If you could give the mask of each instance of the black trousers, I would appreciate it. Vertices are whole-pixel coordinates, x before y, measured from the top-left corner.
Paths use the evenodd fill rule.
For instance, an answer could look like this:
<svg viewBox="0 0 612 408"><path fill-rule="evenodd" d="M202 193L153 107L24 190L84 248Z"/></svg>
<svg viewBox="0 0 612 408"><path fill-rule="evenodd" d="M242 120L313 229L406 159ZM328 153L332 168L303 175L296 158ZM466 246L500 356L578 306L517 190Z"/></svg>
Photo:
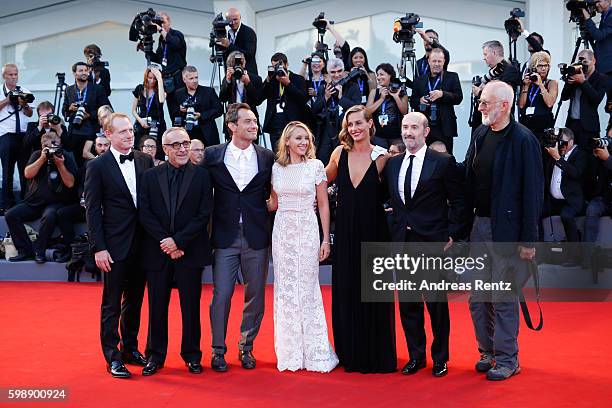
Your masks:
<svg viewBox="0 0 612 408"><path fill-rule="evenodd" d="M5 220L8 226L14 245L20 254L31 254L35 252L44 255L49 240L55 228L57 216L57 210L64 205L59 203L46 205L36 206L23 202L15 206L5 213ZM38 233L38 237L35 244L35 250L33 244L30 240L25 227L24 222L36 220L41 217L40 226Z"/></svg>
<svg viewBox="0 0 612 408"><path fill-rule="evenodd" d="M111 271L104 274L104 284L101 309L101 343L104 356L107 362L116 361L122 361L121 352L129 353L138 350L138 335L145 284L145 274L138 264L138 256L131 250L131 255L125 261L115 261L111 266ZM121 351L117 348L121 342ZM121 334L119 335L119 325Z"/></svg>
<svg viewBox="0 0 612 408"><path fill-rule="evenodd" d="M435 302L427 300L427 294L423 292L424 302L404 302L400 301L399 306L401 321L407 343L410 359L426 360L426 340L424 311L425 307L427 308L430 318L434 339L431 346L431 355L434 362L439 363L446 363L449 359L450 317L446 294L442 295L438 292L435 296L436 300ZM426 240L414 233L409 231L406 235L406 242L425 242Z"/></svg>
<svg viewBox="0 0 612 408"><path fill-rule="evenodd" d="M158 270L146 270L149 308L149 327L147 344L145 354L152 361L163 364L166 358L168 343L168 308L174 279L176 282L180 301L182 324L181 356L185 362L200 362L202 357L200 345L201 335L200 310L202 268L186 268L177 265L169 259Z"/></svg>
<svg viewBox="0 0 612 408"><path fill-rule="evenodd" d="M18 161L21 149L23 133L7 133L0 136L0 160L2 164L2 193L0 197L0 208L7 209L11 208L15 203L15 197L13 193L13 178L15 166Z"/></svg>
<svg viewBox="0 0 612 408"><path fill-rule="evenodd" d="M568 204L565 200L561 200L549 197L548 201L545 206L543 213L543 218L550 216L559 215L562 221L565 231L566 237L568 242L580 242L580 235L577 226L576 219L582 212L582 210L578 211L573 207Z"/></svg>
<svg viewBox="0 0 612 408"><path fill-rule="evenodd" d="M62 234L62 243L69 246L74 240L75 235L74 226L77 223L85 222L85 208L76 203L68 205L57 210L57 220L56 222Z"/></svg>

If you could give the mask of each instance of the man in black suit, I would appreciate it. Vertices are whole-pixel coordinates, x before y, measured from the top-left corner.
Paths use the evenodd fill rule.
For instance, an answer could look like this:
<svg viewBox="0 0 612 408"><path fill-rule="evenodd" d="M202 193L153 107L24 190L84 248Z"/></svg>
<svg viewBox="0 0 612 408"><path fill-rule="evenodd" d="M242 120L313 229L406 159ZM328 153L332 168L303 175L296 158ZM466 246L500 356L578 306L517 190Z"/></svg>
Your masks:
<svg viewBox="0 0 612 408"><path fill-rule="evenodd" d="M429 54L429 74L420 76L413 84L413 90L410 102L413 109L422 113L428 117L430 130L426 141L428 146L435 141L440 141L444 143L448 152L452 155L453 145L453 138L457 136L457 120L453 105L459 105L463 99L461 86L458 74L445 70L445 53L439 48L433 48Z"/></svg>
<svg viewBox="0 0 612 408"><path fill-rule="evenodd" d="M86 215L91 245L94 251L96 264L104 274L104 285L101 312L101 344L109 373L115 378L127 378L131 376L123 362L146 366L146 359L138 350L138 332L140 324L140 315L145 285L145 275L138 263L140 256L138 245L141 235L141 228L138 222L137 200L142 173L153 166L152 158L146 154L133 150L134 137L131 119L123 113L112 113L105 123L105 133L111 144L108 151L89 162L85 180ZM121 337L117 330L121 321ZM121 341L121 352L117 347Z"/></svg>
<svg viewBox="0 0 612 408"><path fill-rule="evenodd" d="M430 54L433 49L440 49L444 55L444 70L446 70L450 61L450 55L447 49L439 43L439 35L434 29L428 29L424 31L421 29L416 29L417 32L423 40L425 52L424 56L415 62L417 67L416 71L415 80L422 76L426 76L430 73L429 58Z"/></svg>
<svg viewBox="0 0 612 408"><path fill-rule="evenodd" d="M212 145L219 144L219 134L215 119L223 115L223 106L214 89L210 87L199 85L199 78L197 69L193 66L186 66L183 70L183 77L186 87L176 91L175 97L176 105L174 110L171 115L174 122L179 116L186 128L191 138L201 140L207 147ZM193 108L193 115L195 123L191 129L186 121L188 117L188 110L190 106Z"/></svg>
<svg viewBox="0 0 612 408"><path fill-rule="evenodd" d="M225 118L226 124L232 135L231 142L206 148L203 166L209 170L214 190L212 242L214 249L213 279L214 287L210 311L213 353L211 366L214 371L221 372L227 371L227 364L224 358L227 348L225 341L232 296L239 266L244 280L244 292L245 298L239 346L239 358L244 369L255 369L256 361L252 353L254 340L258 332L264 314L265 286L268 268L268 249L270 242L269 217L266 204L271 188L271 174L274 156L270 150L253 144L258 134L257 119L246 103L229 105Z"/></svg>
<svg viewBox="0 0 612 408"><path fill-rule="evenodd" d="M181 355L191 373L198 374L202 372L200 343L201 331L200 317L201 277L204 266L210 263L211 254L208 237L207 226L212 206L212 188L207 170L189 162L190 138L183 128L172 127L162 135L163 149L168 158L166 162L145 172L139 197L139 219L145 231L141 244L142 252L141 265L146 272L149 304L149 334L146 353L148 361L142 372L145 376L153 375L164 365L168 343L168 307L174 278L179 292L183 327L182 332Z"/></svg>
<svg viewBox="0 0 612 408"><path fill-rule="evenodd" d="M543 217L560 214L568 242L580 242L580 237L575 219L584 211L586 202L583 190L583 176L587 169L588 163L587 153L575 145L573 132L567 128L561 128L560 133L560 141L556 146L545 148L550 156L546 163L545 170L545 205ZM575 263L579 254L575 253L574 248L570 249L570 262Z"/></svg>
<svg viewBox="0 0 612 408"><path fill-rule="evenodd" d="M463 232L463 187L454 157L428 149L425 142L430 130L426 116L418 112L411 112L404 116L402 123L402 137L406 146L406 153L391 158L385 169L385 176L390 194L390 203L393 210L390 216L390 231L394 242L428 242L440 244L440 253L442 253L442 243L448 242L443 249L448 249ZM449 311L445 292L432 295L424 294L434 336L431 351L434 363L432 372L434 376L440 377L446 375L448 371L450 322ZM400 301L400 315L408 346L410 359L402 370L402 374L413 374L426 366L426 343L423 302L405 301ZM427 281L435 281L439 271L427 271Z"/></svg>
<svg viewBox="0 0 612 408"><path fill-rule="evenodd" d="M225 48L224 55L224 60L227 60L229 54L235 51L241 51L245 57L247 70L254 75L258 73L256 58L257 42L257 37L254 30L241 22L241 15L238 9L230 7L225 15L227 20L231 21L228 33L228 37L220 40L218 44Z"/></svg>
<svg viewBox="0 0 612 408"><path fill-rule="evenodd" d="M590 152L589 139L599 137L600 127L598 108L606 92L607 81L607 77L596 70L596 60L592 50L586 49L577 54L582 66L575 75L568 77L561 94L562 100L570 100L568 115L566 122L566 126L572 130L575 138L575 144L586 152Z"/></svg>
<svg viewBox="0 0 612 408"><path fill-rule="evenodd" d="M295 74L288 70L288 63L287 56L282 53L275 53L271 59L272 66L278 67L278 69L269 70L263 85L262 98L267 100L266 110L263 127L263 131L269 134L273 151L277 152L277 144L281 134L287 123L295 120L304 121L305 117L306 105L308 98L305 79L301 75Z"/></svg>

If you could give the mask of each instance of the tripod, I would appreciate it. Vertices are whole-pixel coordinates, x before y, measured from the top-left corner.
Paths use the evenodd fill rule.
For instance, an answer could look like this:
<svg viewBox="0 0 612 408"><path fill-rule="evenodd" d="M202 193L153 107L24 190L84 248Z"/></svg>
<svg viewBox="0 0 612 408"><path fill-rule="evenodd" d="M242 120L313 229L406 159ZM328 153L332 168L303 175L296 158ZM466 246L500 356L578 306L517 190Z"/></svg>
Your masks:
<svg viewBox="0 0 612 408"><path fill-rule="evenodd" d="M416 75L417 66L416 61L416 56L414 46L414 37L409 40L405 41L401 41L402 47L402 51L401 60L398 69L399 73L399 77L403 84L404 89L403 90L405 93L406 89L404 88L412 88L414 79L415 79ZM410 69L411 79L407 75L407 68L409 63L410 65Z"/></svg>
<svg viewBox="0 0 612 408"><path fill-rule="evenodd" d="M65 82L65 73L57 73L56 75L58 79L56 86L54 98L54 105L57 116L60 116L62 100L65 94L65 89L67 88L67 84Z"/></svg>

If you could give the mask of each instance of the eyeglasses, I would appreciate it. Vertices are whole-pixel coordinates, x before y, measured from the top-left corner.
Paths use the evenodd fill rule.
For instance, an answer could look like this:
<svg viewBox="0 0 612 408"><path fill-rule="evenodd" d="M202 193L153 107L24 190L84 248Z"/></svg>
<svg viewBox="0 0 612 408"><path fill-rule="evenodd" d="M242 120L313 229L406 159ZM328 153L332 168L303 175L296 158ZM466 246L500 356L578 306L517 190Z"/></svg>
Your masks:
<svg viewBox="0 0 612 408"><path fill-rule="evenodd" d="M181 142L176 142L169 144L164 144L164 146L170 147L174 150L180 150L181 147L186 148L184 149L188 150L190 146L190 141L185 141Z"/></svg>
<svg viewBox="0 0 612 408"><path fill-rule="evenodd" d="M481 105L485 107L486 108L493 106L498 103L504 101L488 101L480 100L479 102L479 106Z"/></svg>
<svg viewBox="0 0 612 408"><path fill-rule="evenodd" d="M205 149L203 148L193 148L195 149L191 149L189 150L196 153L200 153L204 152Z"/></svg>
<svg viewBox="0 0 612 408"><path fill-rule="evenodd" d="M539 64L535 66L537 67L535 68L540 68L545 69L543 68L548 68L551 66L548 64Z"/></svg>
<svg viewBox="0 0 612 408"><path fill-rule="evenodd" d="M147 144L143 145L143 149L145 149L149 150L156 149L156 145L145 145Z"/></svg>

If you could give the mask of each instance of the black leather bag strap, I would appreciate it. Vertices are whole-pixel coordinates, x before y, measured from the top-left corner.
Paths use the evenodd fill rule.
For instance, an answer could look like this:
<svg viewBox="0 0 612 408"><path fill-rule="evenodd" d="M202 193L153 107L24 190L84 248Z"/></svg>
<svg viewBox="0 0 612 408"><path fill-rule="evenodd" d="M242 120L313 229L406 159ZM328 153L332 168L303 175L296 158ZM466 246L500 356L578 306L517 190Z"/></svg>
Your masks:
<svg viewBox="0 0 612 408"><path fill-rule="evenodd" d="M536 331L540 331L543 327L543 315L540 303L540 287L538 270L537 263L533 260L529 262L529 266L530 274L533 278L536 294L536 302L538 307L539 315L539 324L534 327L527 304L525 298L523 291L522 286L518 286L518 292L521 310L526 324L529 329Z"/></svg>

